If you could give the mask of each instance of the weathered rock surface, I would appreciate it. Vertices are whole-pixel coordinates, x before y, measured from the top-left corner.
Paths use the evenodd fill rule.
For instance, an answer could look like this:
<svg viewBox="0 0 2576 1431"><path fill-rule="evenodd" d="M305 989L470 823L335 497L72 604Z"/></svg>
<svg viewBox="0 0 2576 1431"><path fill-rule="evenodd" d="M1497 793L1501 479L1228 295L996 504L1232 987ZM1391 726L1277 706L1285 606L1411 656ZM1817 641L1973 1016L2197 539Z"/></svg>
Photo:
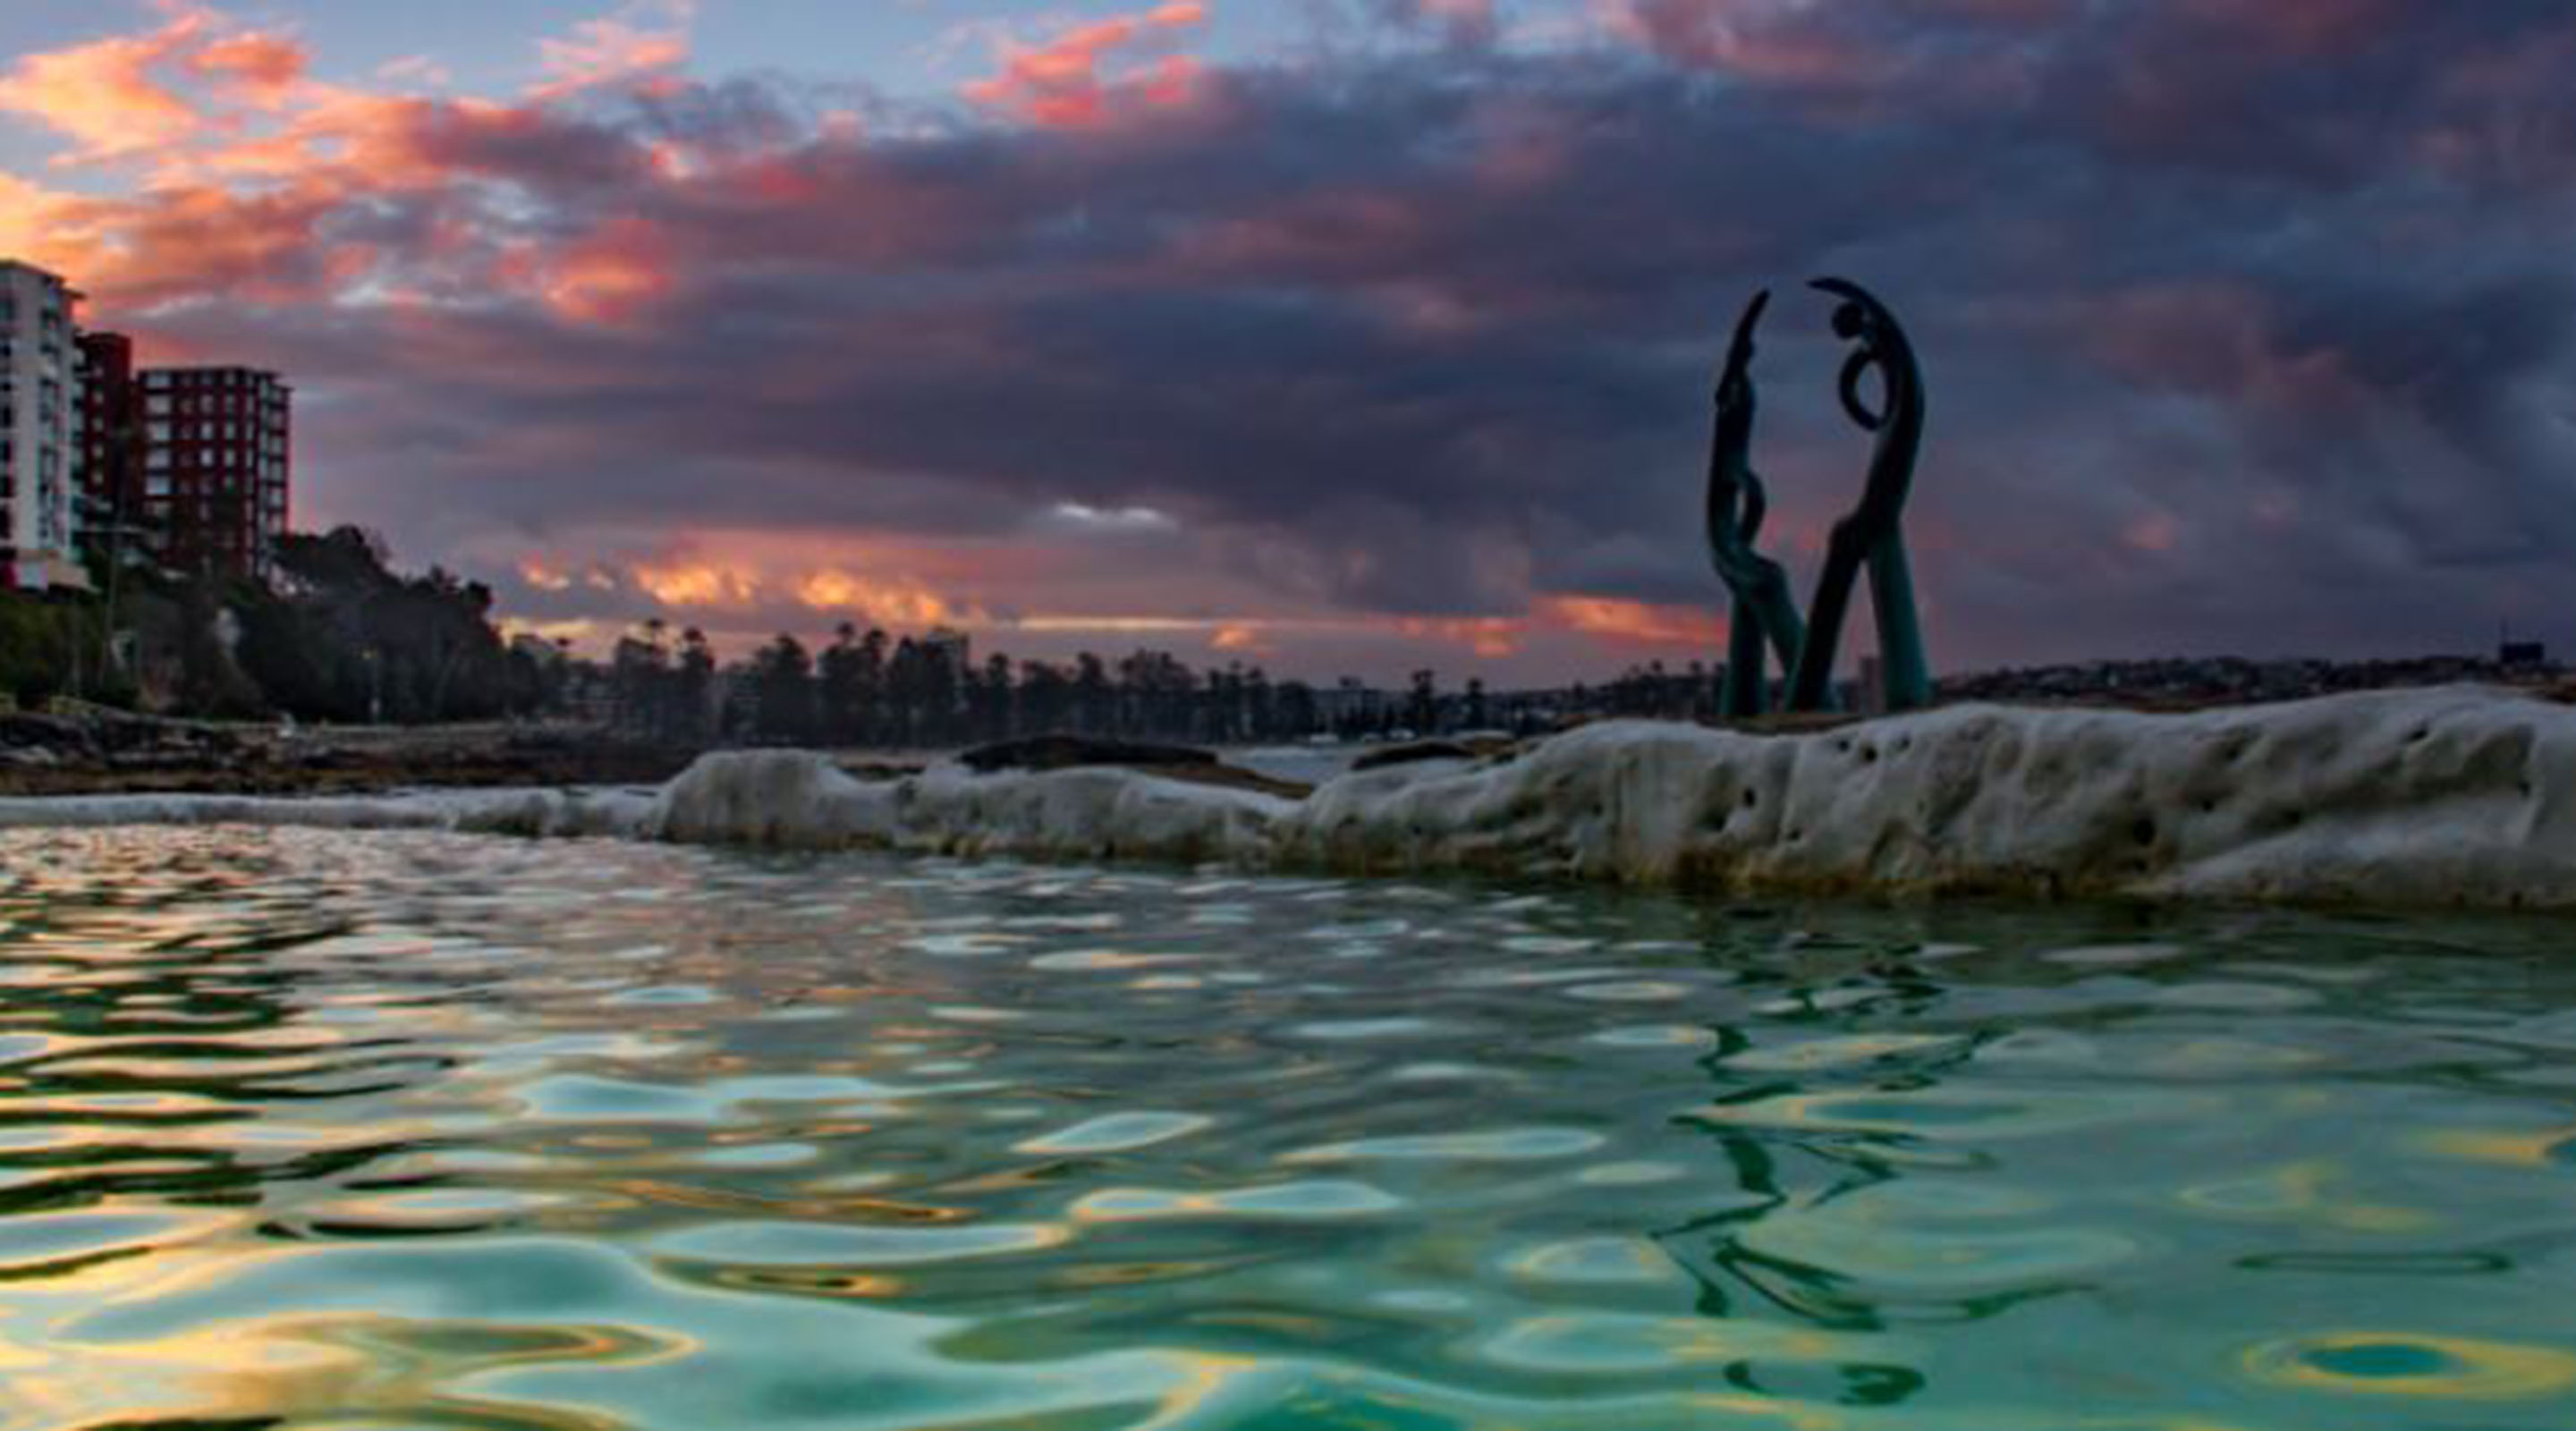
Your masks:
<svg viewBox="0 0 2576 1431"><path fill-rule="evenodd" d="M1335 778L1303 800L1183 781L1119 766L979 774L952 762L894 780L861 781L809 752L763 751L710 754L658 791L472 792L371 801L226 800L153 797L84 801L0 801L0 825L151 820L360 823L1094 860L1130 858L1362 872L1466 871L1754 892L2186 897L2576 909L2576 709L2485 688L2447 687L2177 715L1965 706L1805 733L1746 733L1646 722L1603 723L1485 759L1430 758Z"/></svg>

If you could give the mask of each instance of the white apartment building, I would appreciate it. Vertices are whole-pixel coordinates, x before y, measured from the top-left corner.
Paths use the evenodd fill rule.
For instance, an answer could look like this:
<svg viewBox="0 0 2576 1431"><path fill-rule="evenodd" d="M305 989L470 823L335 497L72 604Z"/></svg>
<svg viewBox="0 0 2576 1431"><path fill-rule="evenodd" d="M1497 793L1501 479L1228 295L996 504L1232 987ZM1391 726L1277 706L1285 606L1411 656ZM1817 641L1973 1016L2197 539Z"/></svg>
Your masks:
<svg viewBox="0 0 2576 1431"><path fill-rule="evenodd" d="M0 585L29 591L58 586L85 587L88 582L75 550L79 452L79 383L72 309L77 296L58 275L14 260L0 260Z"/></svg>

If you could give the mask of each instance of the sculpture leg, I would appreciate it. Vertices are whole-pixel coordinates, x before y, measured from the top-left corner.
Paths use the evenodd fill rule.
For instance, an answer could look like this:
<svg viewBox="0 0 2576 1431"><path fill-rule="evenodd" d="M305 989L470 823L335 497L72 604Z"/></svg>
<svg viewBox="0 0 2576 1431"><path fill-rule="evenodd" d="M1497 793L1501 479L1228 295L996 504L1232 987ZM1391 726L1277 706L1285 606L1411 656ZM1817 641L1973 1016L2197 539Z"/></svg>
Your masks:
<svg viewBox="0 0 2576 1431"><path fill-rule="evenodd" d="M1805 644L1806 632L1805 623L1788 589L1785 577L1779 573L1775 565L1756 591L1751 605L1761 618L1761 628L1769 639L1783 677L1788 678L1796 669Z"/></svg>
<svg viewBox="0 0 2576 1431"><path fill-rule="evenodd" d="M1910 574L1910 566L1900 532L1891 532L1871 549L1868 560L1872 604L1878 629L1885 709L1892 712L1925 708L1931 704L1932 688Z"/></svg>
<svg viewBox="0 0 2576 1431"><path fill-rule="evenodd" d="M1762 623L1749 602L1738 599L1730 614L1730 633L1727 668L1723 690L1722 714L1729 720L1739 720L1759 716L1767 710L1767 643Z"/></svg>
<svg viewBox="0 0 2576 1431"><path fill-rule="evenodd" d="M1836 525L1829 538L1827 556L1810 609L1804 645L1794 670L1787 708L1798 713L1833 710L1832 673L1854 586L1867 551L1862 534L1847 521Z"/></svg>

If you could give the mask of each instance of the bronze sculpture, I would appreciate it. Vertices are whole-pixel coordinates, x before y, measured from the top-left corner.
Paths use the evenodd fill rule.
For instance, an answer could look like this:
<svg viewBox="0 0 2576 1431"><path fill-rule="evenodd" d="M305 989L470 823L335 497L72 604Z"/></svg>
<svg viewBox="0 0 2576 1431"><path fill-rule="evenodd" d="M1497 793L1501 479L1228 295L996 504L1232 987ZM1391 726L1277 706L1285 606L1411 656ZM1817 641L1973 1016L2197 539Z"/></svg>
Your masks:
<svg viewBox="0 0 2576 1431"><path fill-rule="evenodd" d="M1735 598L1721 711L1732 720L1761 714L1767 709L1769 657L1776 652L1783 672L1795 670L1804 646L1805 632L1782 566L1754 550L1768 507L1762 482L1750 466L1749 452L1756 401L1749 370L1754 350L1753 335L1771 297L1767 289L1756 294L1740 318L1715 394L1716 414L1707 485L1706 530L1713 565Z"/></svg>
<svg viewBox="0 0 2576 1431"><path fill-rule="evenodd" d="M1920 369L1909 341L1892 313L1868 291L1846 280L1826 278L1811 285L1842 300L1832 319L1836 334L1856 345L1839 374L1838 395L1844 413L1877 440L1860 502L1833 525L1813 600L1803 621L1789 597L1783 568L1753 549L1768 505L1763 486L1748 461L1756 399L1750 375L1754 333L1771 295L1758 292L1741 317L1718 383L1707 495L1707 535L1713 564L1734 598L1723 712L1731 719L1761 714L1767 706L1770 658L1776 654L1787 680L1786 709L1800 712L1830 709L1833 664L1855 582L1866 567L1879 638L1883 705L1892 712L1929 705L1931 685L1900 523L1921 443L1926 407ZM1874 371L1879 379L1879 406L1871 407L1862 385Z"/></svg>

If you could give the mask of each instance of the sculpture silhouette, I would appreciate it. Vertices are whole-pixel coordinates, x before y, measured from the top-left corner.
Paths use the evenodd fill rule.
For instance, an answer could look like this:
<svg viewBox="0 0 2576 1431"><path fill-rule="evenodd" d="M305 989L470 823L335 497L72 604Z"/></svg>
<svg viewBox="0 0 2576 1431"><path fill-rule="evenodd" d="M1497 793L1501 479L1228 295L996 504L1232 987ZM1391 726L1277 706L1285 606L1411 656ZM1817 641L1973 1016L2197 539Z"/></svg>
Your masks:
<svg viewBox="0 0 2576 1431"><path fill-rule="evenodd" d="M1766 490L1748 460L1757 402L1750 374L1754 333L1771 297L1767 289L1756 294L1741 316L1714 394L1715 415L1706 498L1706 536L1714 567L1733 595L1729 656L1721 709L1729 719L1761 715L1768 706L1769 658L1776 651L1783 674L1794 671L1806 640L1784 568L1754 550L1767 510Z"/></svg>
<svg viewBox="0 0 2576 1431"><path fill-rule="evenodd" d="M1766 708L1770 657L1776 653L1787 676L1787 710L1829 710L1834 660L1856 580L1866 567L1879 639L1883 703L1891 712L1928 706L1932 689L1900 524L1922 439L1926 406L1922 378L1912 346L1892 313L1870 292L1846 280L1826 278L1811 285L1842 300L1832 319L1836 335L1856 344L1841 370L1836 392L1845 414L1876 439L1862 498L1830 531L1824 565L1803 623L1789 596L1782 568L1753 550L1768 505L1763 486L1748 461L1756 398L1750 375L1754 332L1768 304L1768 290L1758 293L1741 316L1718 386L1707 495L1707 535L1713 564L1733 595L1728 672L1722 705L1730 719L1760 714ZM1871 407L1862 384L1875 371L1881 404Z"/></svg>

